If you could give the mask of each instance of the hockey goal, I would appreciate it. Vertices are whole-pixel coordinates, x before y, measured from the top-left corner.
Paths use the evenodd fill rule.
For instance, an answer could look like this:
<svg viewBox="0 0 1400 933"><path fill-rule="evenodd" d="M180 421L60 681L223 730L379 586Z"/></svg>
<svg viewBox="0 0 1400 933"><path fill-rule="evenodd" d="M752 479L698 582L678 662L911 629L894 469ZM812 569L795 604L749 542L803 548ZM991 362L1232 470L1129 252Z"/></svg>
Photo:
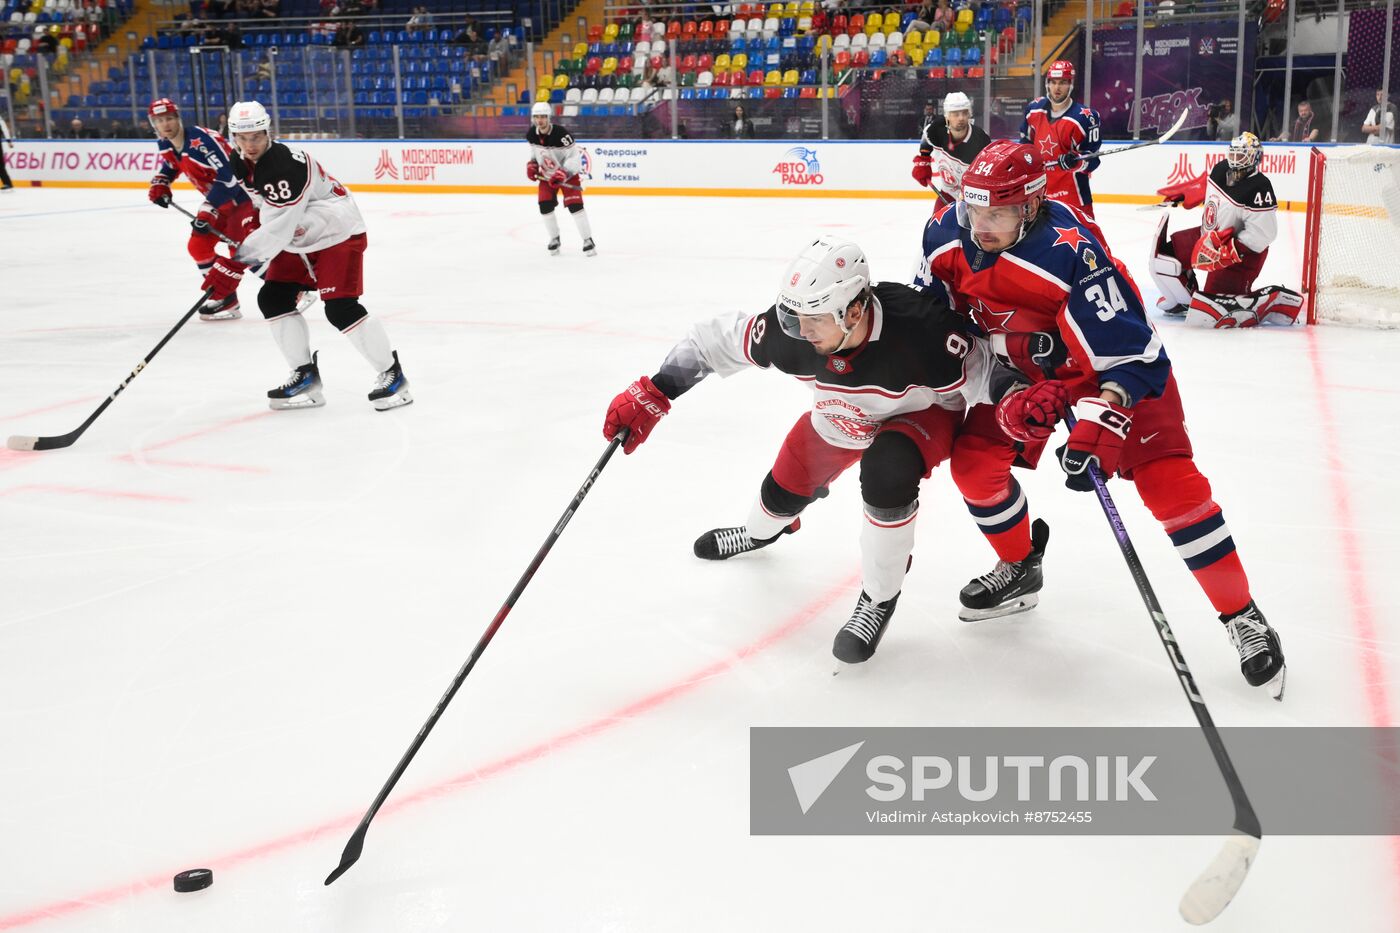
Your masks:
<svg viewBox="0 0 1400 933"><path fill-rule="evenodd" d="M1400 149L1383 146L1348 146L1312 151L1309 176L1302 286L1308 323L1344 323L1375 327L1400 328Z"/></svg>

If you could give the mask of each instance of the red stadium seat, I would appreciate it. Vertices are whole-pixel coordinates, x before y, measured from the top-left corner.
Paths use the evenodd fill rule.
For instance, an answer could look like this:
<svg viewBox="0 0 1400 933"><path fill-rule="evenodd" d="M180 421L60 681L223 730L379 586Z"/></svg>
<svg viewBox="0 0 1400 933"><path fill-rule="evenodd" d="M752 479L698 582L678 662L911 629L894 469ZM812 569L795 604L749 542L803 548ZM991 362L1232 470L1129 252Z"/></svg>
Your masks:
<svg viewBox="0 0 1400 933"><path fill-rule="evenodd" d="M714 29L714 23L709 20L699 23L698 34L701 38L708 38L712 37Z"/></svg>
<svg viewBox="0 0 1400 933"><path fill-rule="evenodd" d="M761 69L754 69L749 72L747 82L749 86L760 87L764 84L765 72Z"/></svg>
<svg viewBox="0 0 1400 933"><path fill-rule="evenodd" d="M685 38L694 38L698 32L698 23L693 20L687 20L682 24L681 33Z"/></svg>
<svg viewBox="0 0 1400 933"><path fill-rule="evenodd" d="M781 98L783 94L783 88L775 86L771 86L764 89L764 98L768 99Z"/></svg>
<svg viewBox="0 0 1400 933"><path fill-rule="evenodd" d="M927 76L932 79L945 79L947 76L947 70L941 66L930 68Z"/></svg>
<svg viewBox="0 0 1400 933"><path fill-rule="evenodd" d="M603 25L590 25L588 29L588 40L590 43L602 41L603 29Z"/></svg>

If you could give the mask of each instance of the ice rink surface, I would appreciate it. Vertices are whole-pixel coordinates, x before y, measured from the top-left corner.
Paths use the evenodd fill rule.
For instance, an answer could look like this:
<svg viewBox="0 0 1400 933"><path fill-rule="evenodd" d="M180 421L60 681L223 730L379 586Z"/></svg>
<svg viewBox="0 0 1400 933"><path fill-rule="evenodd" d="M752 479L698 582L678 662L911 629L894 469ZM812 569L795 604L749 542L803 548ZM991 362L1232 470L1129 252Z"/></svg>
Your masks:
<svg viewBox="0 0 1400 933"><path fill-rule="evenodd" d="M1065 490L1053 462L1019 479L1052 529L1041 608L1006 621L969 626L956 620L957 589L995 563L942 468L924 486L914 564L889 633L872 663L834 677L830 643L858 596L859 484L849 475L805 515L802 533L749 558L711 566L692 557L691 540L711 527L739 523L808 391L777 372L713 378L683 398L638 453L613 460L373 826L362 861L331 888L321 886L353 827L598 456L605 405L636 376L650 374L693 319L768 306L786 262L819 231L841 232L864 245L877 278L908 280L928 205L893 200L589 198L599 256L585 260L571 220L563 220L565 256L551 261L531 197L360 194L369 229L365 306L384 321L418 402L380 414L364 399L375 374L316 309L310 319L328 399L322 410L270 413L263 394L286 374L246 283L243 321L188 324L71 450L0 455L0 929L33 933L778 930L1180 931L1175 901L1220 845L1216 837L751 837L748 833L748 727L756 725L1191 725L1193 720L1095 500ZM1390 725L1396 718L1400 524L1394 489L1400 334L1332 327L1206 332L1157 321L1177 370L1199 462L1223 507L1261 606L1282 635L1291 667L1285 703L1246 686L1213 610L1128 484L1111 484L1165 610L1220 725ZM63 434L78 425L199 294L181 216L153 208L140 191L25 189L1 196L0 434ZM1400 842L1387 838L1267 838L1248 881L1216 931L1395 930L1400 924ZM1149 298L1144 256L1156 214L1106 205L1099 217ZM1261 281L1297 286L1302 215L1288 214ZM174 895L169 877L192 866L216 871L208 892Z"/></svg>

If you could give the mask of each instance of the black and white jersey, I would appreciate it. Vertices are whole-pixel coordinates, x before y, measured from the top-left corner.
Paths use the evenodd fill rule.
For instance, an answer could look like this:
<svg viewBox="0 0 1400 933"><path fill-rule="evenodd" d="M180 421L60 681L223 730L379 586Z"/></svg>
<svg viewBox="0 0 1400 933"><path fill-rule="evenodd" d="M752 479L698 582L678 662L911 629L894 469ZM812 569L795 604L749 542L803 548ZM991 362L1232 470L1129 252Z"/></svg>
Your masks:
<svg viewBox="0 0 1400 933"><path fill-rule="evenodd" d="M1256 254L1268 248L1277 236L1277 202L1271 182L1262 172L1256 171L1232 185L1227 185L1229 168L1227 161L1221 160L1212 167L1208 177L1202 215L1202 233L1232 227L1237 242Z"/></svg>
<svg viewBox="0 0 1400 933"><path fill-rule="evenodd" d="M991 141L988 134L975 125L971 125L967 136L960 142L951 140L946 123L939 119L926 126L920 143L920 154L931 156L934 162L933 185L948 197L955 200L959 198L962 176L975 158Z"/></svg>
<svg viewBox="0 0 1400 933"><path fill-rule="evenodd" d="M271 259L281 252L310 253L331 247L365 231L365 224L349 191L308 154L281 143L274 143L255 164L236 157L233 166L259 210L259 227L242 242L235 257L238 261L253 264Z"/></svg>
<svg viewBox="0 0 1400 933"><path fill-rule="evenodd" d="M833 446L858 450L869 446L881 424L895 416L920 411L935 405L954 411L992 399L993 361L987 343L967 333L965 319L950 310L943 300L919 287L892 282L874 285L870 333L862 345L831 355L820 354L807 341L782 332L774 306L759 315L729 314L696 324L672 351L653 381L663 394L674 399L711 373L726 377L750 367L775 368L813 386L812 423L818 434Z"/></svg>
<svg viewBox="0 0 1400 933"><path fill-rule="evenodd" d="M532 124L526 134L526 141L530 144L532 157L539 166L546 177L560 167L571 176L579 174L583 167L582 157L570 132L563 126L557 123L551 125L549 132L542 136Z"/></svg>

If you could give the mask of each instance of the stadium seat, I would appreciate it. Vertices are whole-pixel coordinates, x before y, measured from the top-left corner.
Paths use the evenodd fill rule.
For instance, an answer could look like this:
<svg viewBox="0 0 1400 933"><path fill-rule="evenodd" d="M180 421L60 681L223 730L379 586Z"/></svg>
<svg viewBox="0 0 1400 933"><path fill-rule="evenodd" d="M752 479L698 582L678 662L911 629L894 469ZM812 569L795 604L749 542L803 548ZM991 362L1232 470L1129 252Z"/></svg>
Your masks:
<svg viewBox="0 0 1400 933"><path fill-rule="evenodd" d="M882 13L876 12L871 12L865 19L863 30L867 35L880 31L883 23Z"/></svg>
<svg viewBox="0 0 1400 933"><path fill-rule="evenodd" d="M597 102L600 104L610 104L614 101L615 91L613 88L604 88L598 91Z"/></svg>
<svg viewBox="0 0 1400 933"><path fill-rule="evenodd" d="M765 76L763 70L759 69L749 71L747 83L750 86L762 86L765 80Z"/></svg>

